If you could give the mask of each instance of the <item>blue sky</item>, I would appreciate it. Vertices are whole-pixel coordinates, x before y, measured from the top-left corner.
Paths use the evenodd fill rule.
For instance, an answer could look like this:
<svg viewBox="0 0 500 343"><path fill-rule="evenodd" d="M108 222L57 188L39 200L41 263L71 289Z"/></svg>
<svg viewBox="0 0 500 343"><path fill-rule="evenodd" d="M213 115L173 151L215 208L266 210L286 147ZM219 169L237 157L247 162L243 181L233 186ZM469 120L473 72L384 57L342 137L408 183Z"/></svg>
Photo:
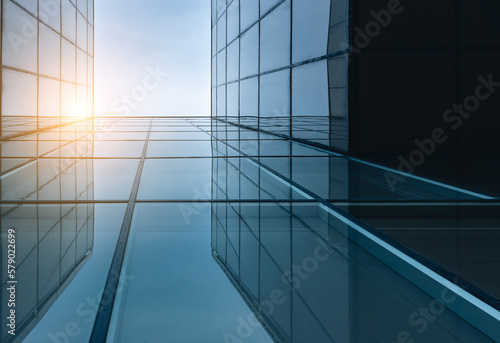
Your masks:
<svg viewBox="0 0 500 343"><path fill-rule="evenodd" d="M124 0L95 0L95 115L210 115L210 0L144 0L140 1Z"/></svg>

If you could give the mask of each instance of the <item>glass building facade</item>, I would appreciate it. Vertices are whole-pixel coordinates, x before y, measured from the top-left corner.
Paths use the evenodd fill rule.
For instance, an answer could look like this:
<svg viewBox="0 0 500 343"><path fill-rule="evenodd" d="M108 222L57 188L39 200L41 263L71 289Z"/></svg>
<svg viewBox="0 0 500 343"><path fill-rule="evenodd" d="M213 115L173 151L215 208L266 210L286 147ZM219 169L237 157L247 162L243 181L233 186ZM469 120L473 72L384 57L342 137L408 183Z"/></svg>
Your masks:
<svg viewBox="0 0 500 343"><path fill-rule="evenodd" d="M428 8L430 2L401 3L405 12L391 2L303 0L212 0L212 117L93 117L93 1L64 0L1 1L2 64L0 164L1 296L0 341L36 343L167 342L211 343L316 342L340 343L379 342L491 343L500 341L500 194L494 161L485 149L466 170L459 163L454 174L445 173L453 159L430 159L414 172L398 170L392 161L403 162L383 149L389 130L378 135L367 129L380 129L384 122L376 119L400 113L394 91L417 97L418 81L429 81L416 64L403 65L408 58L454 53L462 74L467 70L461 57L467 50L490 57L495 54L495 37L478 39L476 46L433 47L421 45L414 50L381 44L402 39L400 28L414 29L409 18ZM480 29L492 28L489 14L496 5L481 1L482 13L475 12L466 1L453 1L454 29L463 26L456 42L473 32L463 13L482 18ZM371 28L372 8L381 21L393 18L391 29L360 50L356 27ZM493 113L498 98L494 91L475 114ZM382 76L386 56L404 56L386 78ZM404 75L403 69L416 69L405 85L386 80ZM404 152L401 131L395 130L393 145ZM405 117L414 122L419 103ZM425 149L431 149L426 136L417 136ZM493 90L495 86L486 73L479 73ZM363 145L378 153L364 156Z"/></svg>
<svg viewBox="0 0 500 343"><path fill-rule="evenodd" d="M499 13L497 3L459 1L443 3L390 1L300 0L212 0L212 110L213 164L212 255L275 342L385 342L389 341L456 342L498 340L489 334L498 329L498 278L491 276L498 267L498 183L496 179L498 146L489 130L498 128L497 111L500 99L494 88L500 72L494 61L500 45L498 39L478 32L499 32L498 23L490 13ZM490 320L476 312L483 302L492 310ZM423 320L421 308L436 312ZM458 300L463 289L473 297Z"/></svg>
<svg viewBox="0 0 500 343"><path fill-rule="evenodd" d="M257 0L226 1L212 1L212 113L214 117L230 122L328 146L344 151L348 149L348 42L349 6L346 1L312 0L261 1Z"/></svg>
<svg viewBox="0 0 500 343"><path fill-rule="evenodd" d="M21 342L35 325L40 321L92 255L94 241L93 170L93 121L88 119L93 117L93 0L25 0L21 1L1 0L1 19L0 170L2 261L1 342ZM11 321L11 309L15 309L16 336L9 334ZM15 285L15 308L8 301L13 295L10 287ZM12 236L16 244L12 247Z"/></svg>

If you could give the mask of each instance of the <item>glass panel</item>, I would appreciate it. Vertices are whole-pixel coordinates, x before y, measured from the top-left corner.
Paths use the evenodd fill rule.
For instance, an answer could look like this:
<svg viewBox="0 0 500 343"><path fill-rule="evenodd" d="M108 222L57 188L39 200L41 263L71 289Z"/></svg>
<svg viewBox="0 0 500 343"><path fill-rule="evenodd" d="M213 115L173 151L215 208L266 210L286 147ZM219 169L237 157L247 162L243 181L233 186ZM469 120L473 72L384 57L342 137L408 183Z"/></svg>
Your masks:
<svg viewBox="0 0 500 343"><path fill-rule="evenodd" d="M41 20L58 32L60 32L60 0L39 0L39 16Z"/></svg>
<svg viewBox="0 0 500 343"><path fill-rule="evenodd" d="M32 14L35 16L37 16L37 0L16 0L16 2L27 10Z"/></svg>
<svg viewBox="0 0 500 343"><path fill-rule="evenodd" d="M205 158L200 158L196 159L169 159L147 160L145 164L138 197L144 200L161 200L170 199L203 200L210 199L210 194L211 178L209 173L211 166L211 159Z"/></svg>
<svg viewBox="0 0 500 343"><path fill-rule="evenodd" d="M62 106L61 109L61 115L68 117L74 117L76 114L76 90L75 85L66 82L62 82L61 97Z"/></svg>
<svg viewBox="0 0 500 343"><path fill-rule="evenodd" d="M77 21L76 13L76 9L73 4L67 1L63 1L62 6L62 34L73 43L76 43L76 19Z"/></svg>
<svg viewBox="0 0 500 343"><path fill-rule="evenodd" d="M37 73L37 44L38 40L37 25L37 21L30 15L10 1L4 1L3 4L2 53L2 64L13 67ZM30 4L33 1L26 1L26 4ZM36 12L36 1L35 3L35 14Z"/></svg>
<svg viewBox="0 0 500 343"><path fill-rule="evenodd" d="M87 84L87 54L82 51L79 49L77 49L77 83L85 85Z"/></svg>
<svg viewBox="0 0 500 343"><path fill-rule="evenodd" d="M212 77L212 87L216 86L217 84L217 57L213 57L212 60L212 73L211 71Z"/></svg>
<svg viewBox="0 0 500 343"><path fill-rule="evenodd" d="M331 128L331 145L341 150L347 151L348 147L348 127L349 125L348 118L348 58L347 54L336 58L329 59L328 62L330 89L330 98Z"/></svg>
<svg viewBox="0 0 500 343"><path fill-rule="evenodd" d="M90 25L94 26L94 0L90 0L89 2L88 0L88 18Z"/></svg>
<svg viewBox="0 0 500 343"><path fill-rule="evenodd" d="M236 82L227 85L227 116L232 116L237 117L239 112L238 111L239 95L238 82Z"/></svg>
<svg viewBox="0 0 500 343"><path fill-rule="evenodd" d="M94 54L94 31L92 26L88 25L88 51L89 55L93 56Z"/></svg>
<svg viewBox="0 0 500 343"><path fill-rule="evenodd" d="M211 147L210 142L206 141L190 141L186 140L178 141L170 140L166 142L157 141L153 141L149 142L147 156L152 158L157 157L202 157L211 156Z"/></svg>
<svg viewBox="0 0 500 343"><path fill-rule="evenodd" d="M11 115L22 116L37 116L37 77L29 74L3 69L2 70L2 115L5 116Z"/></svg>
<svg viewBox="0 0 500 343"><path fill-rule="evenodd" d="M154 282L144 284L132 283L123 290L115 304L111 326L107 341L111 342L136 341L145 338L144 333L133 329L138 317L133 313L143 313L140 325L145 325L148 341L162 341L166 337L175 342L213 342L224 341L224 337L237 337L236 329L241 321L252 320L251 332L244 340L249 343L271 343L272 341L253 315L219 267L206 248L206 244L210 244L211 236L209 229L211 212L209 207L202 208L196 216L188 217L182 213L187 208L180 204L160 204L148 206L140 205L136 207L131 235L131 245L124 262L128 272L140 279L144 277L154 275ZM173 260L182 262L182 268L171 268L169 273L154 273L159 268L164 268L164 262ZM195 287L201 282L205 287ZM166 307L171 308L169 312L163 311ZM143 311L144 306L148 308L147 312ZM155 315L161 311L162 316ZM186 270L193 271L186 274Z"/></svg>
<svg viewBox="0 0 500 343"><path fill-rule="evenodd" d="M227 81L229 82L233 81L238 80L239 76L239 40L235 40L227 49Z"/></svg>
<svg viewBox="0 0 500 343"><path fill-rule="evenodd" d="M38 112L39 116L52 116L52 117L60 115L60 82L55 80L39 77L39 105Z"/></svg>
<svg viewBox="0 0 500 343"><path fill-rule="evenodd" d="M216 0L216 9L217 17L218 19L225 10L226 8L226 1L224 0Z"/></svg>
<svg viewBox="0 0 500 343"><path fill-rule="evenodd" d="M86 19L79 13L78 12L77 19L77 43L78 47L79 47L85 51L87 51L87 31L88 31Z"/></svg>
<svg viewBox="0 0 500 343"><path fill-rule="evenodd" d="M260 117L289 117L290 113L290 70L285 70L283 71L277 72L261 76L260 91Z"/></svg>
<svg viewBox="0 0 500 343"><path fill-rule="evenodd" d="M75 82L76 80L76 47L63 38L62 40L62 53L61 64L62 62L61 71L61 76L62 80L70 81Z"/></svg>
<svg viewBox="0 0 500 343"><path fill-rule="evenodd" d="M94 73L93 58L89 56L88 59L88 84L89 86L93 86L94 81L93 79Z"/></svg>
<svg viewBox="0 0 500 343"><path fill-rule="evenodd" d="M280 2L282 0L260 0L260 13L261 17L265 14L274 6Z"/></svg>
<svg viewBox="0 0 500 343"><path fill-rule="evenodd" d="M94 156L100 158L118 158L122 157L139 158L141 157L144 146L144 142L138 141L103 141L95 147L94 152Z"/></svg>
<svg viewBox="0 0 500 343"><path fill-rule="evenodd" d="M88 116L93 117L94 115L94 105L93 98L94 100L93 88L89 87L88 90Z"/></svg>
<svg viewBox="0 0 500 343"><path fill-rule="evenodd" d="M212 111L211 115L214 116L216 116L217 100L217 88L215 87L213 88L212 89L212 97L211 101L212 107Z"/></svg>
<svg viewBox="0 0 500 343"><path fill-rule="evenodd" d="M99 303L106 280L124 215L126 204L96 204L87 206L86 210L80 206L72 212L65 206L61 209L61 205L39 205L39 235L38 252L39 279L31 284L38 284L38 292L40 301L47 300L51 303L57 299L57 305L52 306L44 315L38 314L39 323L23 341L27 343L48 342L62 342L71 338L71 342L85 343L89 341L97 312L95 308ZM70 242L74 240L79 249L73 250L82 252L82 242L87 241L87 248L83 250L90 253L87 258L74 264L76 271L68 275L70 279L77 276L72 283L66 282L58 270L63 261L60 246L62 242L60 237L63 232ZM124 276L120 281L120 285L126 285L134 279L131 275ZM82 217L87 217L88 226L77 229ZM69 215L61 221L61 212ZM78 282L78 280L93 280L93 282ZM71 232L67 232L70 227L75 230ZM62 292L57 292L59 287ZM44 296L50 294L49 298Z"/></svg>
<svg viewBox="0 0 500 343"><path fill-rule="evenodd" d="M226 114L226 86L224 85L222 86L217 87L217 115L220 116L225 116Z"/></svg>
<svg viewBox="0 0 500 343"><path fill-rule="evenodd" d="M217 83L218 85L225 84L226 82L226 51L224 48L224 50L220 52L217 56Z"/></svg>
<svg viewBox="0 0 500 343"><path fill-rule="evenodd" d="M241 0L233 0L227 11L227 39L228 43L234 40L239 34L239 1Z"/></svg>
<svg viewBox="0 0 500 343"><path fill-rule="evenodd" d="M241 68L240 73L241 78L257 74L259 65L259 26L257 25L241 36L240 49L240 57L241 61L240 68Z"/></svg>
<svg viewBox="0 0 500 343"><path fill-rule="evenodd" d="M84 18L87 18L87 0L77 0L77 6L78 10L82 13ZM90 0L91 2L94 0Z"/></svg>
<svg viewBox="0 0 500 343"><path fill-rule="evenodd" d="M329 116L328 80L327 61L324 60L306 64L292 69L292 107L294 116Z"/></svg>
<svg viewBox="0 0 500 343"><path fill-rule="evenodd" d="M345 1L333 1L332 4L331 9L330 30L329 34L328 51L329 54L348 49L349 45L348 44L348 16L349 18L348 9L348 3Z"/></svg>
<svg viewBox="0 0 500 343"><path fill-rule="evenodd" d="M94 161L94 172L96 176L95 183L95 200L128 200L137 171L139 160L115 160L98 159Z"/></svg>
<svg viewBox="0 0 500 343"><path fill-rule="evenodd" d="M216 26L212 28L212 56L216 56L215 55L217 52L217 28Z"/></svg>
<svg viewBox="0 0 500 343"><path fill-rule="evenodd" d="M88 112L87 107L87 96L86 91L87 93L87 87L83 86L77 85L77 116L81 118L86 117Z"/></svg>
<svg viewBox="0 0 500 343"><path fill-rule="evenodd" d="M226 46L226 14L224 14L219 20L217 24L217 51L219 51L225 48Z"/></svg>
<svg viewBox="0 0 500 343"><path fill-rule="evenodd" d="M245 31L248 27L259 19L259 0L240 0L241 24L241 32Z"/></svg>
<svg viewBox="0 0 500 343"><path fill-rule="evenodd" d="M287 0L263 19L261 21L260 62L260 70L263 72L289 65L290 63L290 7L290 0Z"/></svg>
<svg viewBox="0 0 500 343"><path fill-rule="evenodd" d="M40 39L39 64L39 73L41 74L58 78L60 77L60 37L53 31L43 24L40 23L39 30Z"/></svg>
<svg viewBox="0 0 500 343"><path fill-rule="evenodd" d="M330 12L330 0L293 0L293 28L292 39L293 43L292 54L292 62L295 63L307 60L313 58L325 55L327 50L329 28Z"/></svg>
<svg viewBox="0 0 500 343"><path fill-rule="evenodd" d="M258 77L253 78L241 81L240 86L240 116L252 116L257 117L259 112L258 103Z"/></svg>

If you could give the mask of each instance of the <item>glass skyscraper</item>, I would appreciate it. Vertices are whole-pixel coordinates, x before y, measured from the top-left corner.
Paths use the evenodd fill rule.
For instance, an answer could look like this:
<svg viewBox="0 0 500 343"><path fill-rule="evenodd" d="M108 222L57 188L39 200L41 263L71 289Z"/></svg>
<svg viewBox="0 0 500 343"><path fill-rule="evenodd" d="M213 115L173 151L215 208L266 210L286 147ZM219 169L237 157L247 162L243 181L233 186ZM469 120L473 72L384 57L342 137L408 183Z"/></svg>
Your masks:
<svg viewBox="0 0 500 343"><path fill-rule="evenodd" d="M3 0L1 4L1 107L0 122L1 136L0 165L1 173L0 192L1 202L2 258L1 342L20 342L41 319L92 255L94 226L93 185L93 122L87 119L93 117L93 0L26 0L20 1ZM16 336L9 334L12 309L15 309ZM15 296L15 307L7 301ZM15 286L15 293L11 293L10 286Z"/></svg>
<svg viewBox="0 0 500 343"><path fill-rule="evenodd" d="M500 46L497 38L479 32L498 32L498 25L491 13L498 13L498 4L485 1L480 5L465 1L436 4L397 1L291 0L278 1L238 0L213 0L212 5L212 122L214 161L213 172L212 239L213 256L275 342L435 342L489 341L498 329L498 278L491 275L498 267L498 208L494 204L500 193L496 179L498 146L490 129L498 127L498 117L492 118L500 100L495 92L500 83L498 66L493 62Z"/></svg>
<svg viewBox="0 0 500 343"><path fill-rule="evenodd" d="M496 136L499 95L497 77L498 36L484 32L498 33L498 6L494 1L463 1L223 0L212 1L212 56L212 116L93 117L94 5L93 0L1 0L1 113L0 118L1 342L54 343L148 342L227 343L301 342L327 343L390 342L481 343L500 342L500 212L497 147Z"/></svg>
<svg viewBox="0 0 500 343"><path fill-rule="evenodd" d="M348 149L348 68L349 6L346 1L315 0L309 1L227 1L212 1L212 113L214 117L231 122L325 145L344 151Z"/></svg>

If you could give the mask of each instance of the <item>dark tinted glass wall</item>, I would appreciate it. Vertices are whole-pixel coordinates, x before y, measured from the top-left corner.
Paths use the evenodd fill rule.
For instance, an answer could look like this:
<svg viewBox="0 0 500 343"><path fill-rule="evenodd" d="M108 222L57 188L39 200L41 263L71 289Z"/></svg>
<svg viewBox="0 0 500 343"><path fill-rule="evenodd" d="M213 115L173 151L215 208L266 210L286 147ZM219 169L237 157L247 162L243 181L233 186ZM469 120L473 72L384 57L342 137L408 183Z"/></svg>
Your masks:
<svg viewBox="0 0 500 343"><path fill-rule="evenodd" d="M500 3L496 1L449 0L436 2L428 0L417 1L353 0L352 5L352 48L350 70L350 87L351 151L362 155L409 153L417 147L414 141L432 138L433 129L442 129L447 137L445 142L439 144L434 154L447 155L475 155L496 152L500 149L498 138L500 98L496 81L500 81L500 68L498 62L500 55L500 20Z"/></svg>
<svg viewBox="0 0 500 343"><path fill-rule="evenodd" d="M365 156L396 156L400 153L409 153L417 147L415 140L434 139L438 145L433 155L461 156L494 153L499 149L494 139L500 120L495 114L500 104L497 80L500 74L497 61L500 53L499 22L500 5L494 1L451 0L438 3L428 0L414 2L410 1L320 0L268 1L249 0L217 1L213 0L212 93L212 116L232 122L326 145L338 150ZM433 138L435 128L440 134Z"/></svg>

